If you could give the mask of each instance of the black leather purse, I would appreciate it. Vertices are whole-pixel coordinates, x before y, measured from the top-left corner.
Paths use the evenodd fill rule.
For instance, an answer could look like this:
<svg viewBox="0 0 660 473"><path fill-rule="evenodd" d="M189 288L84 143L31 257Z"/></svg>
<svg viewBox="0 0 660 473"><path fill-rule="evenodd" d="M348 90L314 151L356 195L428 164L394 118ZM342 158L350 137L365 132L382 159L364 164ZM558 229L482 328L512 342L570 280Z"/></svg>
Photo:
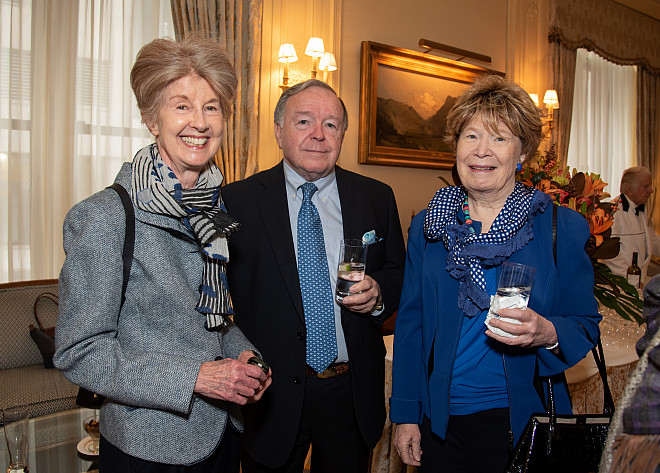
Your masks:
<svg viewBox="0 0 660 473"><path fill-rule="evenodd" d="M601 341L599 337L598 342L598 353L594 347L592 353L596 362L603 383L604 393L604 411L602 415L560 415L556 414L553 386L551 377L546 379L548 386L548 399L547 412L532 415L516 446L511 460L505 471L509 473L548 473L597 472L614 410L614 404L608 384Z"/></svg>
<svg viewBox="0 0 660 473"><path fill-rule="evenodd" d="M546 412L532 415L515 448L505 473L550 473L597 472L607 436L609 427L614 411L614 403L608 383L604 355L601 341L599 336L596 346L591 350L603 383L604 397L604 411L602 415L556 415L552 378L541 378L547 382L548 392ZM556 208L553 208L553 250L556 265Z"/></svg>

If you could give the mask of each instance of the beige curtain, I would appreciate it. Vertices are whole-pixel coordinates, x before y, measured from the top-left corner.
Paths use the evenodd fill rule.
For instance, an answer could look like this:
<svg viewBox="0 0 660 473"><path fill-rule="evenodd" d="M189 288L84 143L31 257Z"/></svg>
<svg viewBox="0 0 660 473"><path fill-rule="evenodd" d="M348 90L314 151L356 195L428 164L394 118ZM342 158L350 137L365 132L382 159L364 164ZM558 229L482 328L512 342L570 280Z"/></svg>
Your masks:
<svg viewBox="0 0 660 473"><path fill-rule="evenodd" d="M34 67L31 93L32 105L30 152L29 156L31 165L29 183L24 186L31 191L30 200L29 229L30 267L29 278L36 279L52 277L57 274L63 261L62 240L62 223L67 212L73 203L74 177L71 162L75 152L74 134L76 110L74 99L76 95L76 73L78 22L78 3L65 0L37 0L32 3L32 50Z"/></svg>
<svg viewBox="0 0 660 473"><path fill-rule="evenodd" d="M648 205L656 228L660 228L660 199L656 195L660 190L660 143L660 110L660 21L639 13L612 0L551 0L550 9L551 25L549 39L551 44L553 73L553 85L557 89L564 112L572 109L575 69L575 51L579 48L585 48L612 62L623 65L636 65L638 69L638 109L637 140L639 164L649 167L653 176L655 193ZM562 163L566 162L571 121L570 113L562 113L558 118L558 155Z"/></svg>
<svg viewBox="0 0 660 473"><path fill-rule="evenodd" d="M224 47L232 58L239 80L235 104L234 113L228 121L222 146L215 159L225 178L225 183L230 183L252 175L258 171L257 158L258 132L258 104L260 85L259 75L261 62L261 24L263 5L263 0L171 0L175 31L177 40L193 32L201 33L210 38L215 39Z"/></svg>
<svg viewBox="0 0 660 473"><path fill-rule="evenodd" d="M648 202L649 212L652 217L652 222L656 230L660 229L660 199L658 195L660 189L660 75L650 73L643 69L638 72L638 128L645 130L638 133L638 150L639 164L648 167L652 174L654 192Z"/></svg>
<svg viewBox="0 0 660 473"><path fill-rule="evenodd" d="M560 161L565 165L567 158L570 134L573 104L573 99L576 63L576 49L566 47L559 41L554 40L557 31L552 31L550 37L551 45L550 49L551 53L553 80L553 86L557 92L560 99L561 108L555 112L555 122L558 130L556 135L557 149L557 155Z"/></svg>

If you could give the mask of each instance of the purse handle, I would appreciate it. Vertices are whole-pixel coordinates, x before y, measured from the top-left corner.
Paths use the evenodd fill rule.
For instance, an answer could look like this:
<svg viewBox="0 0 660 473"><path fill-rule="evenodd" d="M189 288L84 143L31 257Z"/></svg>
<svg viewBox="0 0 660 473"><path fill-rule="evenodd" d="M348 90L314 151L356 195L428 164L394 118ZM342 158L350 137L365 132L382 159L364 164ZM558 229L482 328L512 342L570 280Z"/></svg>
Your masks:
<svg viewBox="0 0 660 473"><path fill-rule="evenodd" d="M33 308L34 317L38 325L41 330L46 331L46 329L43 325L38 316L38 304L41 299L48 299L52 301L57 306L59 305L58 300L58 296L52 293L48 292L44 292L37 297L34 303Z"/></svg>
<svg viewBox="0 0 660 473"><path fill-rule="evenodd" d="M595 344L593 340L586 329L581 325L587 337L594 346L591 351L598 369L603 384L604 400L604 408L603 413L606 415L613 415L615 408L614 402L608 382L604 353L600 336L599 335ZM550 429L553 430L556 423L556 409L554 395L553 385L551 377L547 377L548 389L548 401L546 410L550 418ZM557 267L557 206L552 202L553 208L552 225L553 251L553 255L555 263L555 267Z"/></svg>

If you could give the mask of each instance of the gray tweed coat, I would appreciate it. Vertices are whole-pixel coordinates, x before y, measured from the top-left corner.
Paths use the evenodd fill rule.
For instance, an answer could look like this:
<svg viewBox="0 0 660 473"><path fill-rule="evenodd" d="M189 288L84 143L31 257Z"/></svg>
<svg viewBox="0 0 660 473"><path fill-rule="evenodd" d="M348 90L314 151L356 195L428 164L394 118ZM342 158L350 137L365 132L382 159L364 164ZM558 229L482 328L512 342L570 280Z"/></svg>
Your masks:
<svg viewBox="0 0 660 473"><path fill-rule="evenodd" d="M101 434L125 453L147 460L173 464L193 464L209 456L219 444L229 420L237 430L242 430L238 406L227 402L209 400L192 394L201 362L221 358L236 358L243 350L255 348L234 324L222 332L209 332L204 327L205 317L195 310L199 295L203 264L192 235L179 220L135 209L136 225L134 258L126 293L126 301L119 314L122 279L122 253L125 229L125 213L118 195L112 189L106 189L77 204L70 210L64 222L64 246L66 257L59 279L60 311L56 331L55 365L74 383L106 396L107 400L101 410ZM127 189L131 188L131 164L126 162L115 180Z"/></svg>

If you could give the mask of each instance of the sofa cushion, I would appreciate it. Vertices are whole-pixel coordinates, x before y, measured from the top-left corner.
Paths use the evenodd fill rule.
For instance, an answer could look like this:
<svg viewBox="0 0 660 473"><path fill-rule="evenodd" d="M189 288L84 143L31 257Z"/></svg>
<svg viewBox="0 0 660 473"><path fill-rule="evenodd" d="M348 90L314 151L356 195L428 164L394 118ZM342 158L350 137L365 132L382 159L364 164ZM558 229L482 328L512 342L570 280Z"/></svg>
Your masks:
<svg viewBox="0 0 660 473"><path fill-rule="evenodd" d="M78 387L66 379L58 369L45 369L40 359L39 363L27 366L0 370L0 408L19 405L27 405L29 409L30 418L78 408L75 403Z"/></svg>

